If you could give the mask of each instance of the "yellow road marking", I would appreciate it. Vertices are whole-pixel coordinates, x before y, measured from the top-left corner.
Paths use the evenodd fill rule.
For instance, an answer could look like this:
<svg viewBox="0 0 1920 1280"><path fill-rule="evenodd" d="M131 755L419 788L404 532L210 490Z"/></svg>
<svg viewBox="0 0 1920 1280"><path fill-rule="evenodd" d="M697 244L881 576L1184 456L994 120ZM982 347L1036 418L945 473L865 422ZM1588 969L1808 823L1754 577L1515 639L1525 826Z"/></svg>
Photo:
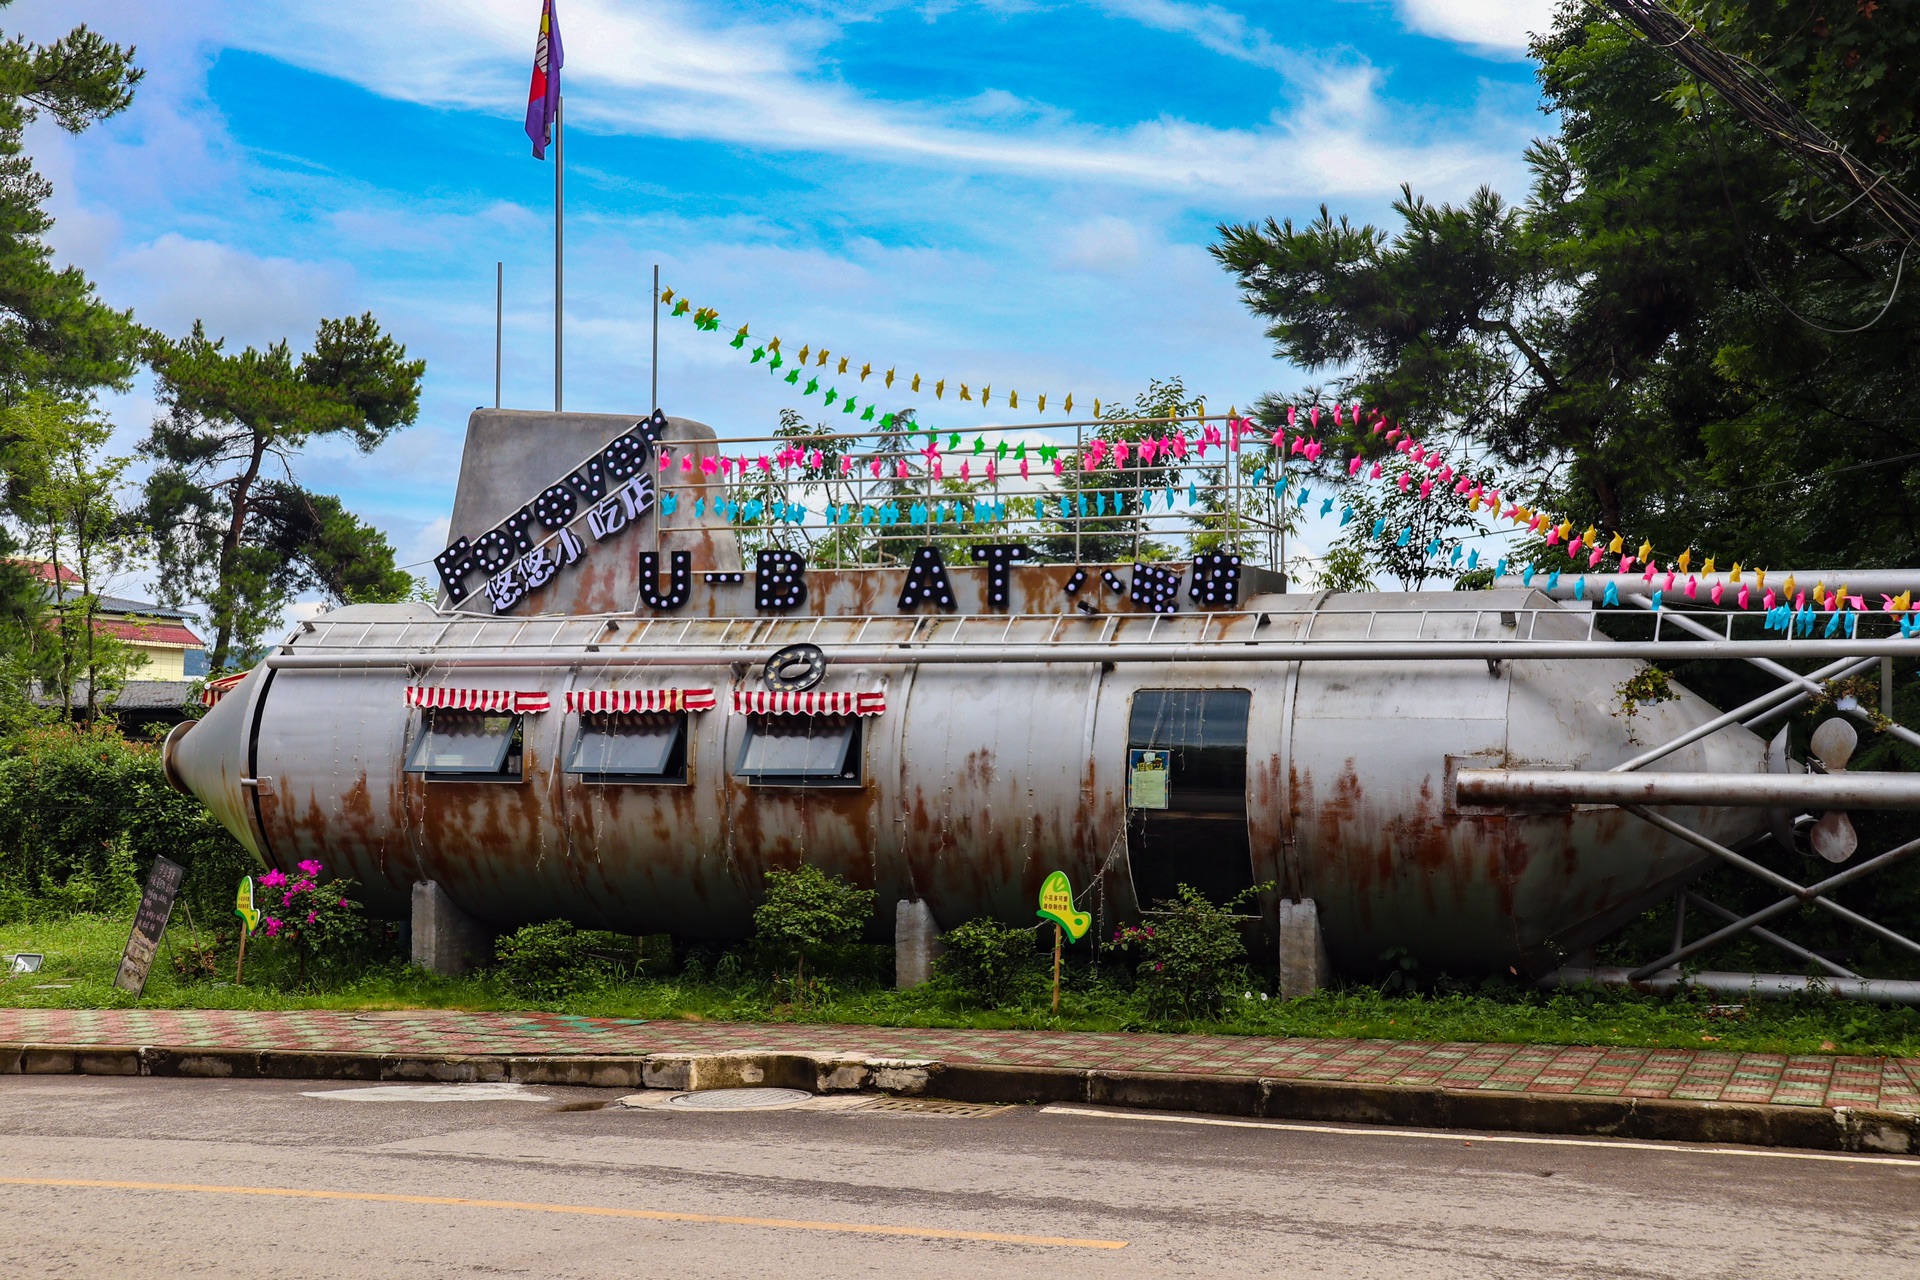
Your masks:
<svg viewBox="0 0 1920 1280"><path fill-rule="evenodd" d="M613 1207L316 1189L235 1186L114 1180L0 1177L0 1185L33 1187L132 1190L496 1209L668 1222L745 1226L778 1229L1016 1244L1020 1245L1114 1250L1127 1247L1128 1241L1029 1235L881 1224L834 1222L676 1212Z"/></svg>

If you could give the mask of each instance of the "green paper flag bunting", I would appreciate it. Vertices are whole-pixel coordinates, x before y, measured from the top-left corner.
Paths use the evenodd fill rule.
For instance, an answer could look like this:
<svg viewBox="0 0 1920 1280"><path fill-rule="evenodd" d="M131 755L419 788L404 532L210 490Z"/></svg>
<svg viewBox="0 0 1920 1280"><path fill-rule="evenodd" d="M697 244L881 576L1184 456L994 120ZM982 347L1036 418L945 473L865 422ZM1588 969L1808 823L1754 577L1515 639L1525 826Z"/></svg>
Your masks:
<svg viewBox="0 0 1920 1280"><path fill-rule="evenodd" d="M784 381L789 384L797 384L800 372L801 371L797 368L789 372Z"/></svg>
<svg viewBox="0 0 1920 1280"><path fill-rule="evenodd" d="M823 403L831 405L838 396L837 389L829 388L825 394Z"/></svg>
<svg viewBox="0 0 1920 1280"><path fill-rule="evenodd" d="M961 437L958 433L954 433L949 436L948 451L957 451L961 442Z"/></svg>
<svg viewBox="0 0 1920 1280"><path fill-rule="evenodd" d="M756 347L752 353L750 363L757 363L766 357L765 347Z"/></svg>
<svg viewBox="0 0 1920 1280"><path fill-rule="evenodd" d="M860 421L874 421L875 406L869 404L861 415Z"/></svg>
<svg viewBox="0 0 1920 1280"><path fill-rule="evenodd" d="M807 395L811 395L817 392L819 388L819 384L817 378L810 378L805 387L803 393ZM793 371L797 374L799 370Z"/></svg>

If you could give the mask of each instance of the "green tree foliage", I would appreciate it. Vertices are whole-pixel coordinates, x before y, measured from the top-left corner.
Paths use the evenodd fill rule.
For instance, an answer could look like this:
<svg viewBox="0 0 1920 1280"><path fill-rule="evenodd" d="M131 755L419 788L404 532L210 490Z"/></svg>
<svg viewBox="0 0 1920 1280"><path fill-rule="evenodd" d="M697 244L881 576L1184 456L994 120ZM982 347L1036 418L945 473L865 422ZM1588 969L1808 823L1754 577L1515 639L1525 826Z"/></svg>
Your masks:
<svg viewBox="0 0 1920 1280"><path fill-rule="evenodd" d="M318 588L337 602L396 600L412 594L412 579L394 567L392 549L380 533L347 512L335 498L305 490L292 475L292 458L314 438L344 437L368 453L417 417L423 361L415 360L368 315L321 322L311 350L295 361L287 342L230 354L198 324L182 342L155 340L150 352L163 411L140 450L157 464L145 487L145 514L154 536L163 595L171 602L193 597L207 602L216 638L210 661L219 671L236 650L251 650L297 592Z"/></svg>
<svg viewBox="0 0 1920 1280"><path fill-rule="evenodd" d="M1912 564L1920 550L1920 415L1916 414L1920 293L1894 280L1919 266L1844 194L1816 183L1725 104L1591 4L1567 3L1534 47L1543 95L1562 130L1528 149L1533 188L1519 206L1484 188L1460 204L1436 204L1404 189L1390 229L1356 225L1323 209L1315 221L1222 226L1216 251L1284 356L1305 369L1335 371L1342 395L1378 405L1476 469L1505 471L1530 500L1607 531L1651 540L1663 561L1689 546L1746 563ZM1709 6L1714 40L1766 54L1810 113L1859 142L1909 191L1914 190L1908 77L1886 78L1914 58L1912 25L1849 3ZM1324 474L1340 479L1353 452L1381 456L1390 446L1360 429L1327 451Z"/></svg>
<svg viewBox="0 0 1920 1280"><path fill-rule="evenodd" d="M136 530L117 497L129 459L100 456L112 433L112 425L82 404L33 390L0 411L0 453L6 460L7 512L19 529L21 547L33 558L50 566L54 580L35 586L46 597L44 606L22 612L22 625L6 638L23 675L35 679L43 690L60 699L63 712L72 714L78 689L81 709L90 719L100 698L123 683L134 656L124 642L95 628L103 579L126 568L137 547Z"/></svg>
<svg viewBox="0 0 1920 1280"><path fill-rule="evenodd" d="M53 222L44 207L52 188L25 153L25 128L44 114L72 134L125 109L142 74L133 64L134 50L112 44L81 25L45 46L15 36L0 43L0 399L13 400L30 387L73 398L102 386L125 387L135 369L141 335L129 312L111 310L97 299L92 285L76 267L56 268L45 236Z"/></svg>
<svg viewBox="0 0 1920 1280"><path fill-rule="evenodd" d="M794 870L774 869L767 874L765 899L754 913L755 941L777 962L794 966L793 993L797 1002L806 992L806 961L824 949L852 942L873 912L877 895L836 876L829 876L806 863Z"/></svg>

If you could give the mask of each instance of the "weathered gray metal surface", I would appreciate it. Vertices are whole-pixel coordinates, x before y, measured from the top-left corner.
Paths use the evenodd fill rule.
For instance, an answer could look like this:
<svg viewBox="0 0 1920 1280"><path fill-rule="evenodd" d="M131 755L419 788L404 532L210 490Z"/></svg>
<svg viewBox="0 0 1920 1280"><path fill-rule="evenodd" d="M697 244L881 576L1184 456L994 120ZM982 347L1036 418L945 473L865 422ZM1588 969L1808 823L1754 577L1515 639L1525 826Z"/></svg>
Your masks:
<svg viewBox="0 0 1920 1280"><path fill-rule="evenodd" d="M1394 945L1451 968L1553 967L1704 855L1616 810L1526 812L1454 801L1452 776L1460 767L1604 769L1635 754L1613 692L1638 666L1632 661L1236 662L1224 648L1174 662L1179 646L1209 625L1202 614L1116 614L1094 623L1101 637L1169 646L1165 663L1031 662L1015 667L902 661L882 667L832 666L823 689L885 690L888 712L864 723L864 784L846 789L753 787L732 776L746 722L726 710L729 690L758 688L757 674L716 643L706 664L662 671L556 661L533 667L459 665L457 683L547 690L556 709L526 718L522 782L427 782L400 769L420 718L403 704L405 686L445 681L436 667L286 668L257 672L175 743L168 767L267 858L286 867L308 856L362 879L376 905L401 910L416 880L436 880L463 909L499 927L561 915L623 929L734 937L746 933L767 870L808 861L877 889L881 903L922 897L944 928L981 913L1027 922L1040 880L1057 868L1088 889L1102 929L1139 911L1127 858L1125 776L1130 703L1141 689L1233 687L1250 691L1247 798L1254 881L1282 881L1292 863L1338 967L1365 967ZM567 690L661 685L713 685L721 709L692 716L687 785L588 785L560 769L579 720L561 710ZM1349 597L1261 596L1243 606L1265 616L1260 640L1462 641L1502 635L1501 612L1543 607L1536 637L1581 642L1589 622L1530 593L1495 592L1480 612L1458 612L1454 594ZM356 606L291 639L290 655L345 648L373 656L437 618L420 606ZM1761 769L1762 740L1735 725L1672 754L1654 771L1750 773ZM931 633L933 619L866 615L823 619L816 642L897 645ZM492 652L552 645L562 629L599 629L587 619L487 621ZM1649 740L1677 734L1716 711L1686 692L1675 701L1642 708L1634 727ZM812 575L828 607L882 608L880 575ZM1675 815L1722 842L1738 842L1765 826L1761 812L1696 808ZM698 620L754 654L791 619ZM608 636L602 650L670 643L673 631L632 624ZM1043 644L1053 620L1016 621L1001 642Z"/></svg>

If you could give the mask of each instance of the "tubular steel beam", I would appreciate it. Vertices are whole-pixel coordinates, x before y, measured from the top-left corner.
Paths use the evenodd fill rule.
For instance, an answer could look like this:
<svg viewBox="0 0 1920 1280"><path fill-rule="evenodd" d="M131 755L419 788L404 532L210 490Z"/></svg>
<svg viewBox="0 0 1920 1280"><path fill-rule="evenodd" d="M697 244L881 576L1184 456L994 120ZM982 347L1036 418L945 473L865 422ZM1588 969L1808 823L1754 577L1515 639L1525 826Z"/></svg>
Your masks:
<svg viewBox="0 0 1920 1280"><path fill-rule="evenodd" d="M1014 645L935 645L893 644L823 645L831 662L864 666L892 666L924 664L1187 662L1424 661L1595 659L1691 660L1710 659L1758 659L1763 655L1806 658L1920 656L1920 641L1898 639L1674 642L1441 640L1394 641L1213 642L1195 645L1102 644ZM501 667L554 666L685 666L764 661L773 651L755 646L663 647L655 650L515 649L322 654L293 652L271 655L264 661L274 669L334 669L461 665Z"/></svg>
<svg viewBox="0 0 1920 1280"><path fill-rule="evenodd" d="M1920 809L1920 774L1892 773L1785 774L1669 773L1622 773L1585 770L1461 769L1456 773L1456 794L1460 800L1475 803L1631 805L1635 804L1716 807L1773 807L1791 805L1812 809L1859 808Z"/></svg>
<svg viewBox="0 0 1920 1280"><path fill-rule="evenodd" d="M1700 725L1632 759L1612 767L1609 772L1622 773L1633 772L1670 754L1735 723L1743 722L1750 728L1788 705L1792 705L1811 697L1804 690L1797 692L1790 686L1782 686ZM1821 680L1844 678L1885 659L1841 659L1810 674L1808 679Z"/></svg>
<svg viewBox="0 0 1920 1280"><path fill-rule="evenodd" d="M1540 987L1576 987L1590 985L1633 988L1647 993L1664 995L1695 988L1723 995L1765 998L1788 998L1813 994L1825 994L1868 1002L1911 1005L1920 1004L1920 982L1896 980L1706 971L1686 975L1675 973L1639 978L1623 967L1573 968L1559 969L1538 980Z"/></svg>
<svg viewBox="0 0 1920 1280"><path fill-rule="evenodd" d="M1668 955L1632 971L1634 980L1648 977L1808 902L1908 949L1920 953L1920 944L1822 897L1920 850L1920 838L1899 846L1811 886L1800 885L1671 820L1636 806L1627 806L1627 811L1740 867L1791 895L1726 927L1675 950Z"/></svg>
<svg viewBox="0 0 1920 1280"><path fill-rule="evenodd" d="M1824 692L1819 683L1812 678L1793 671L1774 662L1770 658L1797 655L1777 651L1770 654L1738 654L1756 667L1803 690L1816 695ZM1674 625L1704 637L1714 636L1713 631L1683 614L1669 613L1669 618ZM1920 734L1901 725L1890 723L1882 730L1911 745L1920 747ZM1875 717L1863 707L1846 708L1844 713L1872 726ZM1642 607L1651 610L1653 602L1645 596L1635 595L1629 598Z"/></svg>
<svg viewBox="0 0 1920 1280"><path fill-rule="evenodd" d="M1845 978L1857 978L1861 976L1761 926L1752 926L1748 931L1754 936L1795 958L1818 966L1833 976ZM1736 913L1690 890L1682 890L1683 898L1726 922L1737 922L1741 919Z"/></svg>

